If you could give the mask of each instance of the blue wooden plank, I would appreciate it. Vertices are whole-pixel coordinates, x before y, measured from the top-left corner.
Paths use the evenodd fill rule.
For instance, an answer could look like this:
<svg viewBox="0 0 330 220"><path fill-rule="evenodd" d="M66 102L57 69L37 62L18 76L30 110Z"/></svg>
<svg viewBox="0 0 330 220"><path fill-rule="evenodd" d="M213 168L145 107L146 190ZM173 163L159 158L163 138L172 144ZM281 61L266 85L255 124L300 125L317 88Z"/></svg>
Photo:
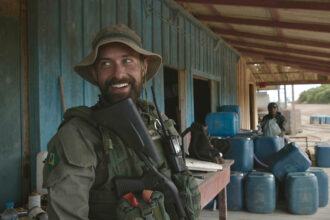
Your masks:
<svg viewBox="0 0 330 220"><path fill-rule="evenodd" d="M170 53L170 63L173 67L177 67L178 65L178 33L177 29L178 25L178 12L173 10L171 10L170 13Z"/></svg>
<svg viewBox="0 0 330 220"><path fill-rule="evenodd" d="M141 38L142 34L142 11L141 0L130 0L129 17L129 22L130 28L132 28Z"/></svg>
<svg viewBox="0 0 330 220"><path fill-rule="evenodd" d="M91 8L90 10L96 10L93 8L97 8L99 4L100 5L99 9L100 13L99 11L100 15L94 12L92 13L96 15L95 16L101 17L101 28L103 28L117 23L118 22L117 15L118 12L117 7L117 1L115 0L100 0L96 1L90 0L89 1L88 5L92 7ZM98 18L93 17L87 17L87 19L91 19L94 20ZM94 1L95 6L92 6L92 5ZM117 0L120 1L121 3L121 0ZM89 10L88 7L87 10Z"/></svg>
<svg viewBox="0 0 330 220"><path fill-rule="evenodd" d="M23 138L21 132L21 127L22 121L21 117L22 113L21 98L21 71L20 58L21 54L20 33L20 22L18 18L9 17L0 15L0 25L1 29L0 36L0 79L0 99L1 103L0 112L0 119L1 123L0 132L0 178L2 183L0 189L0 213L5 207L5 202L12 201L18 205L22 205L21 196L22 191L21 162L23 148L22 144Z"/></svg>
<svg viewBox="0 0 330 220"><path fill-rule="evenodd" d="M149 1L146 0L142 2L142 32L141 39L142 37L143 47L147 50L152 51L153 49L153 32L157 31L158 30L153 31L153 20L152 11L151 11L153 8L152 1L149 0Z"/></svg>
<svg viewBox="0 0 330 220"><path fill-rule="evenodd" d="M74 73L73 68L75 64L81 61L82 57L82 37L83 33L82 26L82 5L81 1L77 1L73 0L69 1L65 0L61 0L61 9L60 7L61 15L61 22L60 26L61 40L60 38L61 46L60 57L61 69L60 73L62 77L64 90L64 96L66 104L66 108L70 108L74 106L78 106L84 104L84 99L83 80L78 74Z"/></svg>
<svg viewBox="0 0 330 220"><path fill-rule="evenodd" d="M194 43L196 47L195 48L195 66L196 64L195 68L198 70L200 70L200 50L201 46L200 44L201 40L200 35L200 31L198 27L195 27L195 41Z"/></svg>
<svg viewBox="0 0 330 220"><path fill-rule="evenodd" d="M185 30L184 18L180 15L179 17L178 15L178 40L177 44L178 50L178 67L179 69L183 69L185 65L185 39L186 35Z"/></svg>
<svg viewBox="0 0 330 220"><path fill-rule="evenodd" d="M184 19L184 52L183 50L184 55L185 69L188 71L186 72L190 72L191 64L192 55L191 57L192 52L191 33L191 22L186 19Z"/></svg>
<svg viewBox="0 0 330 220"><path fill-rule="evenodd" d="M129 9L128 4L129 6L128 0L117 0L117 23L120 24L124 24L128 26L129 26ZM113 1L115 0L111 0Z"/></svg>
<svg viewBox="0 0 330 220"><path fill-rule="evenodd" d="M153 6L152 25L153 34L152 47L154 52L159 54L161 55L163 54L162 41L163 43L164 39L162 32L162 22L161 18L162 12L162 2L158 0L153 0L152 2ZM153 85L155 89L157 89L159 95L158 104L161 111L165 111L164 93L163 76L163 67L162 65L160 69L149 85ZM151 101L151 93L149 89L149 98ZM164 61L164 57L162 56L163 58L163 63Z"/></svg>
<svg viewBox="0 0 330 220"><path fill-rule="evenodd" d="M200 63L199 70L205 72L204 63L205 65L205 55L206 57L205 50L205 44L206 44L204 32L203 30L200 30L200 39L199 43L200 47L200 52L199 61Z"/></svg>
<svg viewBox="0 0 330 220"><path fill-rule="evenodd" d="M103 10L107 7L109 11L110 4L108 7L106 3L112 3L116 1L101 1L103 7L101 7L99 1L91 0L82 1L83 7L83 31L82 36L83 40L82 45L83 43L83 49L82 54L85 58L92 50L92 45L93 37L97 32L100 28L101 24L107 24L104 22L112 19L104 19L110 14L115 17L114 13L101 14L106 17L100 17L100 6ZM83 81L84 93L84 105L91 106L97 102L99 91L98 87L92 84L85 80ZM112 10L115 10L116 7L112 7Z"/></svg>
<svg viewBox="0 0 330 220"><path fill-rule="evenodd" d="M28 5L28 39L29 37L28 46L28 57L29 55L28 64L29 72L28 76L29 96L29 123L30 127L29 131L30 137L29 144L30 148L31 174L31 183L33 189L36 185L35 179L36 181L36 156L40 149L40 120L39 87L39 37L39 19L38 21L39 13L39 8L38 1L31 1Z"/></svg>
<svg viewBox="0 0 330 220"><path fill-rule="evenodd" d="M191 59L191 68L196 68L196 41L195 28L193 24L191 22L190 25L190 39L191 55L190 53Z"/></svg>
<svg viewBox="0 0 330 220"><path fill-rule="evenodd" d="M61 72L60 65L60 55L61 51L60 34L53 34L62 32L59 29L60 26L59 21L59 1L46 0L44 1L40 1L40 21L39 38L43 40L39 40L39 93L40 115L40 146L32 146L42 150L46 150L47 143L56 132L62 117L61 112L61 100L58 80Z"/></svg>
<svg viewBox="0 0 330 220"><path fill-rule="evenodd" d="M162 6L162 37L163 35L162 42L162 49L163 63L166 64L170 64L170 39L171 41L170 34L170 29L168 21L169 21L170 17L170 10L167 5L163 3Z"/></svg>

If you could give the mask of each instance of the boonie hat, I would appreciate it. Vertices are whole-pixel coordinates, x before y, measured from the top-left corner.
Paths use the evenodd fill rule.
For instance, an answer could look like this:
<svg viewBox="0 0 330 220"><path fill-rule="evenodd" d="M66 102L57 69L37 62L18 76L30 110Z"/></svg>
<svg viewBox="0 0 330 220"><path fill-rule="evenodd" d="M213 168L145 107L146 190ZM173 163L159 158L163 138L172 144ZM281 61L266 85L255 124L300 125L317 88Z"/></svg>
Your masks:
<svg viewBox="0 0 330 220"><path fill-rule="evenodd" d="M99 48L103 45L116 42L125 44L148 59L148 67L146 75L146 79L147 81L153 77L157 72L161 64L162 60L161 56L143 49L141 39L133 30L122 24L118 24L103 29L98 32L93 41L92 44L93 51L86 57L80 62L74 66L74 70L83 78L93 84L97 86L97 82L94 79L89 69L89 66L93 65L97 57Z"/></svg>

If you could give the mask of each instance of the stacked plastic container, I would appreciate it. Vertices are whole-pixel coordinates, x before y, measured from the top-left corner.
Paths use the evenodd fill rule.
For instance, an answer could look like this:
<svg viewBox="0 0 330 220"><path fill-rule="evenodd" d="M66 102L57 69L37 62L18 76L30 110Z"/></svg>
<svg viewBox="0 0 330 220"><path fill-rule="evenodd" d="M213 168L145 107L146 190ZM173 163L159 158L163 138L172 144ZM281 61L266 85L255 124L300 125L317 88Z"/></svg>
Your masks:
<svg viewBox="0 0 330 220"><path fill-rule="evenodd" d="M254 139L254 167L257 168L268 168L270 159L273 155L275 153L281 150L284 146L284 138L280 137L273 137L259 136Z"/></svg>
<svg viewBox="0 0 330 220"><path fill-rule="evenodd" d="M238 130L240 127L241 122L240 111L240 106L236 105L222 105L219 110L221 111L219 112L233 112L237 113L238 117Z"/></svg>
<svg viewBox="0 0 330 220"><path fill-rule="evenodd" d="M278 179L282 181L288 173L293 172L303 172L307 170L311 165L311 162L305 152L302 151L295 143L296 142L290 142L292 143L288 144L279 151L277 153L273 154L269 161L270 167L272 171L272 172Z"/></svg>
<svg viewBox="0 0 330 220"><path fill-rule="evenodd" d="M230 144L230 147L228 151L224 156L225 159L232 159L235 161L231 168L232 171L236 171L247 172L252 170L253 168L253 156L254 146L252 138L238 137L227 138Z"/></svg>
<svg viewBox="0 0 330 220"><path fill-rule="evenodd" d="M212 112L214 113L209 113L206 117L205 122L207 126L207 132L212 136L223 136L221 137L229 136L233 136L238 133L239 128L238 127L238 117L237 113L231 112Z"/></svg>
<svg viewBox="0 0 330 220"><path fill-rule="evenodd" d="M247 175L245 182L245 189L246 209L251 212L258 213L271 213L275 210L276 204L276 187L274 175L270 173L264 172L255 171Z"/></svg>
<svg viewBox="0 0 330 220"><path fill-rule="evenodd" d="M320 167L330 167L330 145L328 143L324 142L318 142L315 147L316 165Z"/></svg>
<svg viewBox="0 0 330 220"><path fill-rule="evenodd" d="M298 214L305 215L314 214L318 209L319 205L319 201L318 184L316 176L312 173L308 172L292 172L287 175L285 181L285 193L288 207L288 211L293 214Z"/></svg>
<svg viewBox="0 0 330 220"><path fill-rule="evenodd" d="M319 207L325 207L328 203L328 177L324 170L320 168L316 168L312 167L308 169L307 172L313 173L317 178L318 185L319 199Z"/></svg>
<svg viewBox="0 0 330 220"><path fill-rule="evenodd" d="M227 192L227 206L228 210L235 211L239 211L243 210L244 206L244 179L245 175L243 172L233 171L232 170L230 177L230 183L226 186Z"/></svg>

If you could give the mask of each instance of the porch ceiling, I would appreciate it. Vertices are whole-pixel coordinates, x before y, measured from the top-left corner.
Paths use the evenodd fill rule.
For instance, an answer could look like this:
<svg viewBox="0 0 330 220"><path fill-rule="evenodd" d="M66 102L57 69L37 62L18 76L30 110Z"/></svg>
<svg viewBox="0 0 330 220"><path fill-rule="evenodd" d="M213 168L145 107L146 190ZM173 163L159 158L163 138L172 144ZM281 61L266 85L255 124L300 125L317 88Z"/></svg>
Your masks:
<svg viewBox="0 0 330 220"><path fill-rule="evenodd" d="M226 42L238 51L245 59L249 68L255 77L257 84L263 83L268 85L330 83L330 0L271 0L267 1L263 0L176 0L177 3L217 34Z"/></svg>

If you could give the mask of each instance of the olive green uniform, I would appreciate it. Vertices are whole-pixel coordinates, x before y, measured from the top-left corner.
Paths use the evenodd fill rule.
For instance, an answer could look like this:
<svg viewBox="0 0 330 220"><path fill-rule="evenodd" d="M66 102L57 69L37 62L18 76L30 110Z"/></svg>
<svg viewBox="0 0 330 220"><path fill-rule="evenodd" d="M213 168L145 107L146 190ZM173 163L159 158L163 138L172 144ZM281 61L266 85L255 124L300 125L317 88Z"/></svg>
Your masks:
<svg viewBox="0 0 330 220"><path fill-rule="evenodd" d="M48 206L48 215L51 220L62 219L116 219L116 211L118 203L118 199L115 195L114 186L111 181L114 176L138 176L142 175L142 168L144 164L136 155L133 149L126 147L120 138L106 128L98 126L95 122L88 117L92 109L104 107L101 100L97 105L91 108L84 107L80 107L68 110L64 116L64 121L61 125L58 131L48 144L48 155L44 170L44 187L48 188L49 197ZM161 157L162 162L158 164L158 168L163 167L162 172L169 177L171 177L171 173L165 160L162 146L161 137L155 128L156 120L155 110L154 106L142 100L138 100L137 106ZM177 134L172 122L164 114L165 125L170 129L172 133ZM197 194L186 198L192 202L197 199L198 204L201 195ZM83 113L84 117L76 117L79 112ZM193 182L193 188L198 186Z"/></svg>

